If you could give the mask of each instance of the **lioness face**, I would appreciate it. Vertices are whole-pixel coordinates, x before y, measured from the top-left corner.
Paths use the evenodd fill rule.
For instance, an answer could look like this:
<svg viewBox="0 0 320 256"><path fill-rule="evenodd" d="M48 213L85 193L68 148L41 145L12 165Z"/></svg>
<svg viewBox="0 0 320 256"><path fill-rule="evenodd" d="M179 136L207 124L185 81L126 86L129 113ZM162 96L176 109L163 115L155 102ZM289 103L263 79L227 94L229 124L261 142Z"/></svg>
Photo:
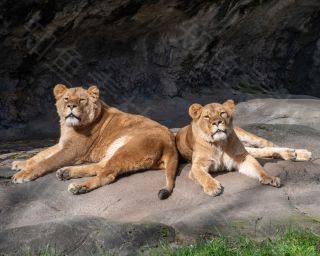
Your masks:
<svg viewBox="0 0 320 256"><path fill-rule="evenodd" d="M80 127L86 126L92 123L100 113L101 106L99 100L99 90L96 86L92 86L87 90L81 87L73 88L67 88L65 85L59 84L54 87L54 93L56 100L56 107L62 123L69 127Z"/></svg>
<svg viewBox="0 0 320 256"><path fill-rule="evenodd" d="M231 99L222 104L214 103L203 106L199 104L195 104L191 105L189 109L189 113L193 120L193 125L195 132L199 134L204 140L210 143L226 140L230 132L233 128L232 124L234 107L235 107L234 103Z"/></svg>

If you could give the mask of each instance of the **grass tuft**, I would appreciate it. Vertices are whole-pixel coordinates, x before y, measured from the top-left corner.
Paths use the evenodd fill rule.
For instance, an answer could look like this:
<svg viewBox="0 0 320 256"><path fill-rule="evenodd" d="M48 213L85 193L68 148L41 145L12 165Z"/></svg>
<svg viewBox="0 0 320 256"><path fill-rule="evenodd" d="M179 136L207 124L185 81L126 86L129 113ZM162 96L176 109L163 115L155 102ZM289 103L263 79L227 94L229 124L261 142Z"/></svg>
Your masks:
<svg viewBox="0 0 320 256"><path fill-rule="evenodd" d="M150 252L150 255L156 256L160 255L173 256L207 256L211 255L220 256L320 256L320 236L315 234L310 231L287 231L284 233L279 233L272 239L268 238L261 242L255 241L247 237L243 236L236 238L217 237L210 241L202 242L195 245L182 246L177 248L169 247L170 246L155 249Z"/></svg>

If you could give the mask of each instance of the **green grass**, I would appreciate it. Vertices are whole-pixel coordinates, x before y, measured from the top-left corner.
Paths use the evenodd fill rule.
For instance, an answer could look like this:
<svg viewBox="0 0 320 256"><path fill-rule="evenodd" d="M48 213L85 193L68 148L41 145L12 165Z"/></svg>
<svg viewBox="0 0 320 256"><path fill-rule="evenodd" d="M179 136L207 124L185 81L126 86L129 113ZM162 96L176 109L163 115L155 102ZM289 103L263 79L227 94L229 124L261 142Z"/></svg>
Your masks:
<svg viewBox="0 0 320 256"><path fill-rule="evenodd" d="M320 255L320 236L308 231L288 231L285 233L279 233L274 238L265 240L261 242L255 241L247 237L231 238L225 238L219 237L209 241L200 243L196 245L183 246L176 248L165 246L151 251L151 255L158 256L156 255L177 256L207 256L211 255L218 256L290 256L316 256Z"/></svg>
<svg viewBox="0 0 320 256"><path fill-rule="evenodd" d="M245 236L234 237L230 238L224 237L217 237L209 241L205 241L192 245L186 245L177 247L173 247L166 245L154 249L146 250L147 254L143 254L141 255L162 256L320 256L320 236L307 230L302 231L292 231L280 232L272 238L267 238L261 242L256 241ZM38 252L31 252L24 254L27 256L56 256L61 255L49 246ZM106 253L101 253L101 255L117 255L117 253L108 253L106 248Z"/></svg>

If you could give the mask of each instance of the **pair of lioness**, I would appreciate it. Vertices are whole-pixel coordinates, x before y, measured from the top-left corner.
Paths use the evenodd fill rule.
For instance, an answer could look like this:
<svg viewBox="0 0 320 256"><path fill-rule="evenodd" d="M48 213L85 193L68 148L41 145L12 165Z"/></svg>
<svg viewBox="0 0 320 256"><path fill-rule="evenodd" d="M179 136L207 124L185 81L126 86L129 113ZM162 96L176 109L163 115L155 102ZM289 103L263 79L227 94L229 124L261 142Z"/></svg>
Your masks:
<svg viewBox="0 0 320 256"><path fill-rule="evenodd" d="M228 101L223 104L210 104L204 107L198 104L190 106L189 114L194 119L190 125L181 129L175 138L168 128L143 116L125 113L104 103L99 97L99 90L96 86L92 86L87 90L81 87L69 88L59 83L54 89L57 111L60 117L61 135L58 144L43 151L28 160L12 162L12 169L19 171L12 178L13 183L21 183L33 180L50 172L57 170L56 175L61 180L90 176L94 176L81 183L71 183L67 189L74 194L85 193L112 182L121 174L131 171L147 169L164 169L166 176L166 187L159 191L159 199L166 199L173 191L178 163L178 148L181 155L192 162L192 166L189 177L198 181L203 187L205 192L210 195L217 195L221 189L220 183L209 175L210 168L217 170L223 169L230 170L235 169L249 176L258 178L261 183L279 187L281 182L278 178L267 175L254 157L280 157L288 159L308 160L311 155L309 151L279 148L270 142L244 131L239 128L233 129L232 122L234 107L233 101ZM261 148L245 148L238 137L245 143Z"/></svg>

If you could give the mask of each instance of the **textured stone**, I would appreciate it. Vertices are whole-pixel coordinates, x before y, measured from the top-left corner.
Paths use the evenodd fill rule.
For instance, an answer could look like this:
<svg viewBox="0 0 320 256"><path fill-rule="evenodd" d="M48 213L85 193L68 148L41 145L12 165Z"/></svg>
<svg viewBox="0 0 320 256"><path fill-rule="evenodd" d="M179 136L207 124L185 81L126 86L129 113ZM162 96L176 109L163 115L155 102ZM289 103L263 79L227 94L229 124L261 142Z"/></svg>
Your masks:
<svg viewBox="0 0 320 256"><path fill-rule="evenodd" d="M1 167L3 168L0 167L0 179L11 179L11 177L17 172L8 167L3 167L5 168Z"/></svg>
<svg viewBox="0 0 320 256"><path fill-rule="evenodd" d="M49 241L57 241L57 248L59 252L65 250L65 244L69 244L69 248L78 248L83 234L92 234L85 240L89 244L88 248L99 255L91 241L107 241L102 243L104 250L118 248L119 244L113 245L109 240L108 231L103 231L97 239L96 226L103 226L114 222L129 223L162 223L170 227L169 234L175 231L176 239L181 240L195 239L200 236L208 237L222 233L236 235L243 233L258 237L274 234L279 226L309 227L316 232L320 232L319 218L320 206L320 166L317 160L309 162L294 162L278 160L261 160L268 173L280 176L283 185L280 189L261 185L258 181L247 177L236 172L222 173L215 175L224 188L223 192L220 196L214 197L207 196L198 184L188 179L189 164L180 166L180 174L176 180L176 184L173 194L167 199L162 201L157 198L158 191L165 183L165 177L163 171L146 171L119 178L116 182L80 196L75 196L67 191L68 184L79 180L65 181L57 180L54 173L41 177L35 181L23 184L11 184L8 179L0 178L0 231L0 250L10 251L10 248L20 248L20 243L27 244L32 249L43 247ZM290 144L290 146L308 148L312 145L311 149L315 157L319 154L320 136L310 127L291 125L257 125L245 126L251 131L261 135L267 135L275 143L282 145ZM121 231L126 226L116 224L114 236L127 240L126 233ZM149 237L149 227L141 226L145 231L147 238L155 241L160 237ZM71 240L69 233L73 233L73 229L77 239ZM89 216L88 220L84 219L78 220L78 216ZM137 241L137 248L143 245ZM39 229L44 235L39 237ZM103 218L97 221L90 218ZM83 225L77 226L80 221ZM152 232L158 232L151 228Z"/></svg>
<svg viewBox="0 0 320 256"><path fill-rule="evenodd" d="M235 123L239 125L257 124L273 124L296 125L306 126L319 131L320 129L320 99L273 99L256 99L239 103L236 108ZM315 133L310 130L310 133L296 129L298 134L300 133L304 135L306 134L311 135ZM276 132L269 132L268 136L279 136L279 128Z"/></svg>
<svg viewBox="0 0 320 256"><path fill-rule="evenodd" d="M91 216L76 216L71 218L65 218L44 223L32 225L0 231L0 243L1 255L37 255L41 252L46 252L50 255L110 255L138 255L150 248L174 241L175 233L173 229L165 225L157 224L127 224L108 221L104 219Z"/></svg>

